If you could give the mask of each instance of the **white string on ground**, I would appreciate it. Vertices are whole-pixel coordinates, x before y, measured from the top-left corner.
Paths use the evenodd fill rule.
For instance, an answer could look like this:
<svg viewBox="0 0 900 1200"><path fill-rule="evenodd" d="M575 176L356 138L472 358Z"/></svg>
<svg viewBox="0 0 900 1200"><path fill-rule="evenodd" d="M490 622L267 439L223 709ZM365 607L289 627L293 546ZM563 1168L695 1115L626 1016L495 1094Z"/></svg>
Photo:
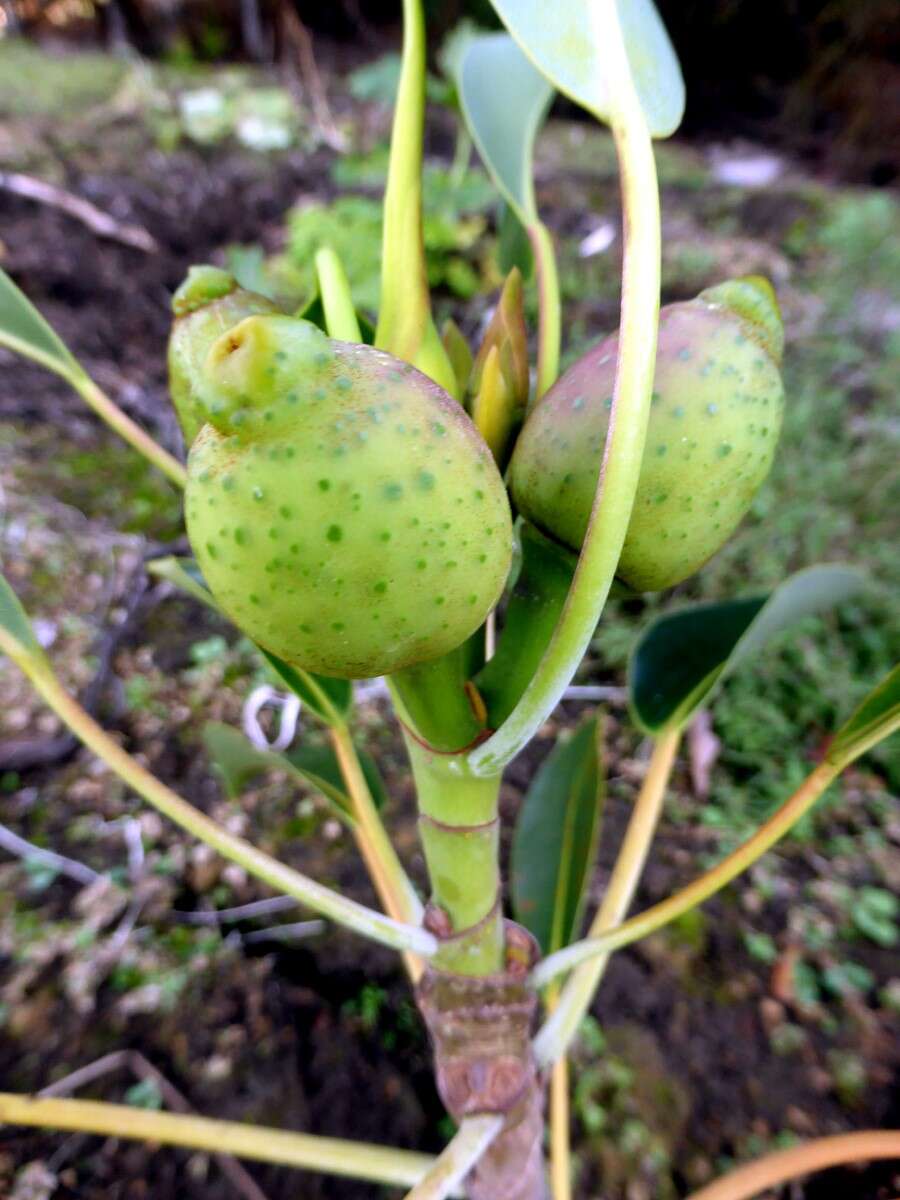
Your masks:
<svg viewBox="0 0 900 1200"><path fill-rule="evenodd" d="M296 695L281 693L269 685L261 685L253 690L245 702L242 717L242 725L244 732L253 745L259 750L284 751L290 746L296 734L301 708L300 700ZM277 736L270 742L259 721L259 714L265 706L271 706L279 711L279 722Z"/></svg>

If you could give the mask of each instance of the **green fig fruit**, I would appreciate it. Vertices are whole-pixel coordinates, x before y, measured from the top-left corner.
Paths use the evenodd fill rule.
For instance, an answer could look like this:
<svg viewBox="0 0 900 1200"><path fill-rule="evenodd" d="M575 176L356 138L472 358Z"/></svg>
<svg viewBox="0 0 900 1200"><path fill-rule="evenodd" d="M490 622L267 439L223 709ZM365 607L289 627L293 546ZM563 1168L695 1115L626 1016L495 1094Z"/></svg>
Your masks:
<svg viewBox="0 0 900 1200"><path fill-rule="evenodd" d="M223 609L259 644L291 663L322 674L354 678L374 676L440 656L461 643L479 627L501 594L512 557L512 525L507 495L489 450L460 405L418 370L374 348L331 340L309 322L281 314L247 317L210 346L200 373L199 397L209 417L189 454L186 511L188 533L204 576Z"/></svg>
<svg viewBox="0 0 900 1200"><path fill-rule="evenodd" d="M170 393L188 448L207 419L196 392L196 378L211 345L216 339L246 316L281 311L274 303L261 295L242 289L228 272L211 266L191 266L187 276L173 296L172 307L175 318L168 345L168 365Z"/></svg>
<svg viewBox="0 0 900 1200"><path fill-rule="evenodd" d="M783 389L779 370L783 343L782 323L774 293L766 280L754 277L730 281L704 292L693 301L669 305L661 311L653 397L637 495L616 574L635 591L653 591L671 587L691 575L723 545L741 520L772 465L782 420ZM518 510L541 530L578 551L588 524L608 428L618 349L617 333L591 349L559 379L532 411L518 439L510 466L510 489Z"/></svg>

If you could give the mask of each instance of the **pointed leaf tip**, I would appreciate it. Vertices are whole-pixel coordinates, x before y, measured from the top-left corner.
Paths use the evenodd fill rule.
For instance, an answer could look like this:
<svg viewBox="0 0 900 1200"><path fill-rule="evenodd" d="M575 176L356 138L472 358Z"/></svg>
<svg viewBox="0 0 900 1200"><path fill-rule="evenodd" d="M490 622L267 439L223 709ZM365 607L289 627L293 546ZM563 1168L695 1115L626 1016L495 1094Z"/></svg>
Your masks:
<svg viewBox="0 0 900 1200"><path fill-rule="evenodd" d="M836 564L815 566L798 572L770 593L718 603L699 604L664 615L650 625L636 645L629 664L629 688L633 714L640 727L653 736L668 728L684 727L701 704L707 701L714 688L744 660L754 657L768 641L797 620L843 603L863 587L866 575L852 567Z"/></svg>

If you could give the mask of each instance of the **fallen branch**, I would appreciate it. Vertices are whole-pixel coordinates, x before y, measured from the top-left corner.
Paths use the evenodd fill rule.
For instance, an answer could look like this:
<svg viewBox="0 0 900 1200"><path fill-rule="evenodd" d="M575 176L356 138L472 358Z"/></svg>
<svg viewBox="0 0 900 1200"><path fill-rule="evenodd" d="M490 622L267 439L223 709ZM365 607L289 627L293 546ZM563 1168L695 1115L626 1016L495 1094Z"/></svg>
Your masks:
<svg viewBox="0 0 900 1200"><path fill-rule="evenodd" d="M82 223L99 236L116 241L147 253L155 253L159 250L158 242L144 229L135 225L121 223L91 203L53 184L21 173L0 171L0 187L9 192L60 210Z"/></svg>

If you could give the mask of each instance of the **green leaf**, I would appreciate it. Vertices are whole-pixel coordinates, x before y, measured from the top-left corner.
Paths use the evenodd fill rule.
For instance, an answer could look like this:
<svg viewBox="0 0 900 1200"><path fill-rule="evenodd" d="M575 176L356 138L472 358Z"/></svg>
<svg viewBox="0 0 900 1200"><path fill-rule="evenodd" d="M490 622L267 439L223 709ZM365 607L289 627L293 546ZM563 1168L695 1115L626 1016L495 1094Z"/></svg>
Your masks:
<svg viewBox="0 0 900 1200"><path fill-rule="evenodd" d="M203 738L210 760L222 778L226 790L231 797L237 797L253 778L268 770L280 770L313 787L323 795L340 819L350 824L354 823L351 802L347 794L336 755L330 746L302 746L284 753L256 748L239 729L217 722L208 722L204 728ZM360 751L360 762L376 807L380 809L385 801L386 793L378 768L370 755Z"/></svg>
<svg viewBox="0 0 900 1200"><path fill-rule="evenodd" d="M666 729L685 726L717 685L745 659L756 657L767 641L801 618L841 604L861 588L866 577L858 570L840 565L820 565L798 572L770 593L726 602L700 604L668 614L653 622L636 645L629 664L629 683L632 711L638 726L654 736Z"/></svg>
<svg viewBox="0 0 900 1200"><path fill-rule="evenodd" d="M168 556L153 560L147 564L147 571L154 576L171 583L176 587L221 615L221 611L207 586L196 562L193 558Z"/></svg>
<svg viewBox="0 0 900 1200"><path fill-rule="evenodd" d="M567 945L577 935L587 881L594 862L603 785L599 764L598 742L601 735L596 716L584 723L568 740L559 742L539 769L522 803L513 837L511 867L512 902L517 919L535 935L545 955Z"/></svg>
<svg viewBox="0 0 900 1200"><path fill-rule="evenodd" d="M480 154L498 189L524 226L538 221L532 175L533 144L537 130L547 111L553 91L552 87L506 33L496 33L473 37L466 42L458 63L457 89L464 118Z"/></svg>
<svg viewBox="0 0 900 1200"><path fill-rule="evenodd" d="M323 331L327 333L325 314L323 303L317 285L313 295L297 311L294 315L302 319L308 320ZM374 345L375 327L370 318L361 309L356 309L356 315L359 325L363 344Z"/></svg>
<svg viewBox="0 0 900 1200"><path fill-rule="evenodd" d="M321 676L293 666L261 647L257 647L283 685L295 694L326 724L332 724L334 712L342 719L349 713L353 702L352 682L348 680ZM148 565L148 570L155 576L166 580L228 619L205 584L203 577L194 559L171 556L155 560Z"/></svg>
<svg viewBox="0 0 900 1200"><path fill-rule="evenodd" d="M898 664L876 688L872 690L833 738L828 748L827 759L842 768L877 743L900 729L900 664Z"/></svg>
<svg viewBox="0 0 900 1200"><path fill-rule="evenodd" d="M512 35L535 65L559 90L603 121L608 120L609 108L602 51L595 38L589 5L601 0L554 0L551 10L545 0L492 0L493 6ZM667 137L676 130L683 116L686 92L677 57L652 0L619 0L618 9L624 40L635 84L650 131L654 137ZM496 87L497 80L487 80L488 85Z"/></svg>
<svg viewBox="0 0 900 1200"><path fill-rule="evenodd" d="M501 204L497 224L498 229L497 252L497 264L504 277L516 266L526 280L530 279L534 270L534 255L527 232L513 209L505 201Z"/></svg>
<svg viewBox="0 0 900 1200"><path fill-rule="evenodd" d="M4 576L0 573L0 631L8 635L29 658L43 662L44 654L35 636L26 612Z"/></svg>
<svg viewBox="0 0 900 1200"><path fill-rule="evenodd" d="M521 550L520 568L506 607L503 627L494 655L475 676L474 681L487 707L490 727L499 728L513 710L528 686L551 641L569 592L577 561L570 551L546 537L524 521L518 528Z"/></svg>
<svg viewBox="0 0 900 1200"><path fill-rule="evenodd" d="M76 360L44 318L5 272L0 268L0 343L69 379L83 376L84 372Z"/></svg>
<svg viewBox="0 0 900 1200"><path fill-rule="evenodd" d="M329 709L329 703L342 719L351 711L353 701L353 686L350 680L317 675L287 663L259 646L260 651L280 680L310 708L329 725L333 717Z"/></svg>

